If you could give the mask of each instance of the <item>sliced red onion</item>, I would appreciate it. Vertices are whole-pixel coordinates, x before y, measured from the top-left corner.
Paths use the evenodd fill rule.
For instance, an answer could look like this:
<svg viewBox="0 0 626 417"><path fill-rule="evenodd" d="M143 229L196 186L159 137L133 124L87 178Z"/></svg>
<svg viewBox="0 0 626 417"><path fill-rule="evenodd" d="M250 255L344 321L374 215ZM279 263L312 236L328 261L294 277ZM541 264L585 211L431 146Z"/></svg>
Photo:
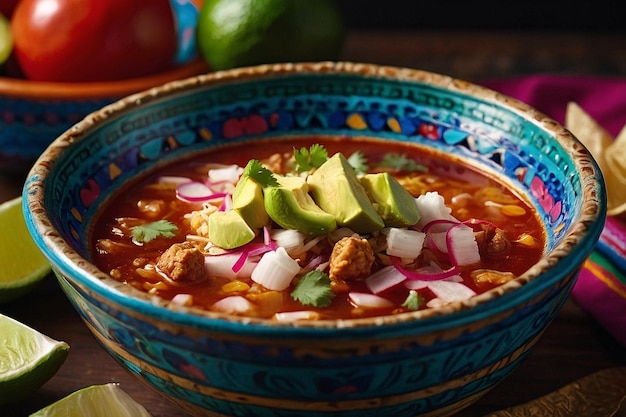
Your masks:
<svg viewBox="0 0 626 417"><path fill-rule="evenodd" d="M402 266L400 258L394 257L390 257L391 260L394 267L409 279L414 279L426 281L432 281L445 279L457 274L458 274L458 270L457 266L453 266L447 270L443 270L440 272L424 273L422 269L414 270L407 269Z"/></svg>

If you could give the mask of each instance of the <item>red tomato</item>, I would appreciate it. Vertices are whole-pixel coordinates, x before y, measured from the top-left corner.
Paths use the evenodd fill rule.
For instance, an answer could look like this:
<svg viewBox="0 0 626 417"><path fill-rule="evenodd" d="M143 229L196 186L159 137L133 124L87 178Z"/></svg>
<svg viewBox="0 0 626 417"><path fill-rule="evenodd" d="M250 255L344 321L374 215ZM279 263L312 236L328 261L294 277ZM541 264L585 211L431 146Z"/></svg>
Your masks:
<svg viewBox="0 0 626 417"><path fill-rule="evenodd" d="M14 41L14 53L27 79L45 81L104 81L130 78L158 72L174 65L174 59L177 49L177 38L170 0L20 0L13 14L11 25Z"/></svg>

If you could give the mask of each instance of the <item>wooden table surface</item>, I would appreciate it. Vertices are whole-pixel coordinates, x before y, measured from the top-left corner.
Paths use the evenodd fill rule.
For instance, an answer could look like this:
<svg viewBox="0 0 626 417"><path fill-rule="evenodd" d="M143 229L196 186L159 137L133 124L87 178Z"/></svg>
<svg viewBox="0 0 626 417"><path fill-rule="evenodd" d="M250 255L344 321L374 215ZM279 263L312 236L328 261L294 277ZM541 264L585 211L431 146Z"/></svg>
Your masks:
<svg viewBox="0 0 626 417"><path fill-rule="evenodd" d="M477 82L483 79L541 73L551 73L626 76L626 38L622 35L520 33L354 32L349 34L344 55L347 60L406 66L434 71ZM0 408L0 417L22 417L83 387L111 382L119 382L124 390L145 406L154 417L185 417L184 413L146 386L114 361L93 338L59 288L51 274L31 293L17 301L0 306L0 312L18 319L55 339L67 341L71 347L68 358L57 374L26 401ZM626 365L626 349L614 341L594 319L569 300L527 358L513 374L474 405L459 414L463 417L482 416L489 412L528 401L557 389L563 385L601 369ZM0 202L19 195L23 181L22 174L0 173Z"/></svg>

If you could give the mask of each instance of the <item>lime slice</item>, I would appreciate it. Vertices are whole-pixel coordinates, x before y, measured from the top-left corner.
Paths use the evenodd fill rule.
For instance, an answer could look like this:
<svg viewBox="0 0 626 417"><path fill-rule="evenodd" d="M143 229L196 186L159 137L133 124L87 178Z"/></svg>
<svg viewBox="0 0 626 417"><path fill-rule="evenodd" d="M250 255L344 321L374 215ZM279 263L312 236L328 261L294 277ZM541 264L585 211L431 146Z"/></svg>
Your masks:
<svg viewBox="0 0 626 417"><path fill-rule="evenodd" d="M15 299L29 291L44 277L50 272L51 267L49 263L36 246L27 229L21 207L21 197L18 197L0 204L0 245L0 303L6 302Z"/></svg>
<svg viewBox="0 0 626 417"><path fill-rule="evenodd" d="M94 385L79 390L44 408L30 415L30 417L151 417L146 409L121 389L117 383L110 383L102 385Z"/></svg>
<svg viewBox="0 0 626 417"><path fill-rule="evenodd" d="M0 314L0 404L8 403L23 399L36 390L55 374L67 357L69 347L67 343L54 340L43 334L7 316Z"/></svg>
<svg viewBox="0 0 626 417"><path fill-rule="evenodd" d="M0 66L8 59L11 54L13 46L12 36L8 20L0 13Z"/></svg>

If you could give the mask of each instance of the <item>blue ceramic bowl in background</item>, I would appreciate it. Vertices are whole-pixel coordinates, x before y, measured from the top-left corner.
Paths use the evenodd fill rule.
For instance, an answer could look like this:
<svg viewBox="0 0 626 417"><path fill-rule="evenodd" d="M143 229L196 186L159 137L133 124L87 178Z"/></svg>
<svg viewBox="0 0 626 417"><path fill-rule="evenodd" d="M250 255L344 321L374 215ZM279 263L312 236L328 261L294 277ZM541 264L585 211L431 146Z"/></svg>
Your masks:
<svg viewBox="0 0 626 417"><path fill-rule="evenodd" d="M53 140L88 114L125 96L174 80L204 73L208 68L204 62L196 61L167 71L142 77L118 81L67 83L34 81L18 78L0 76L0 171L25 174L37 158Z"/></svg>
<svg viewBox="0 0 626 417"><path fill-rule="evenodd" d="M51 263L63 289L95 337L118 362L193 415L298 417L449 416L474 402L511 373L526 356L567 299L583 262L592 250L604 225L605 191L600 171L588 151L558 123L523 103L469 83L422 71L351 63L309 63L260 66L198 76L127 97L93 113L56 139L31 169L24 190L24 210L30 232ZM89 237L100 207L128 182L163 165L234 142L254 144L260 140L278 140L301 135L339 135L348 140L360 136L407 142L448 154L508 183L535 206L547 231L548 240L544 258L517 279L467 301L431 309L377 318L277 324L268 320L242 318L178 306L114 280L90 263ZM423 122L435 127L436 136L421 137L419 127ZM241 129L230 130L235 120Z"/></svg>

